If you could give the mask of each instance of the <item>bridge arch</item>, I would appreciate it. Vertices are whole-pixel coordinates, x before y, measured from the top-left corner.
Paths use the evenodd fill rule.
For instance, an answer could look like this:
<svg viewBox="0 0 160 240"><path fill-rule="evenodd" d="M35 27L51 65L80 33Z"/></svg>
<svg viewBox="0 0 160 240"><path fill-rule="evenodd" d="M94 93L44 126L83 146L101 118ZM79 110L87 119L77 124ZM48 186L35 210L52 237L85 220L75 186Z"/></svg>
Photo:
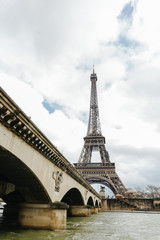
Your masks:
<svg viewBox="0 0 160 240"><path fill-rule="evenodd" d="M16 156L7 150L3 147L0 146L1 165L0 168L0 180L3 184L5 189L7 186L7 184L11 184L14 186L12 191L6 194L7 193L1 193L2 197L2 199L6 202L27 202L46 203L51 202L51 200L42 183L41 182L29 167Z"/></svg>
<svg viewBox="0 0 160 240"><path fill-rule="evenodd" d="M96 199L95 203L95 207L98 207L98 201Z"/></svg>
<svg viewBox="0 0 160 240"><path fill-rule="evenodd" d="M87 205L94 206L93 198L90 196L87 202Z"/></svg>
<svg viewBox="0 0 160 240"><path fill-rule="evenodd" d="M61 202L65 202L67 204L71 206L76 205L84 205L84 201L81 193L77 188L73 188L71 189L65 194L61 200Z"/></svg>

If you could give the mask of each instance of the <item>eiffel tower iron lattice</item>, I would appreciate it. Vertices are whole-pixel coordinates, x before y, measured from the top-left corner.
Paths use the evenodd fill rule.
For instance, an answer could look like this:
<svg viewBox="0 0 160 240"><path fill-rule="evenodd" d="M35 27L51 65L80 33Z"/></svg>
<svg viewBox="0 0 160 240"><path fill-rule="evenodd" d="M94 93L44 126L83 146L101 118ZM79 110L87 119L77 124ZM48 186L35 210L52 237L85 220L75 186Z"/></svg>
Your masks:
<svg viewBox="0 0 160 240"><path fill-rule="evenodd" d="M74 165L77 170L90 184L97 183L104 184L112 190L115 195L119 194L124 195L126 189L124 185L118 176L115 170L115 164L110 162L110 158L105 146L105 138L102 134L101 130L98 105L97 89L96 84L97 80L97 76L93 67L93 72L90 78L91 82L91 86L90 109L88 126L87 135L84 139L84 145L77 164L76 162ZM91 160L93 151L99 151L100 155L101 162L92 163Z"/></svg>

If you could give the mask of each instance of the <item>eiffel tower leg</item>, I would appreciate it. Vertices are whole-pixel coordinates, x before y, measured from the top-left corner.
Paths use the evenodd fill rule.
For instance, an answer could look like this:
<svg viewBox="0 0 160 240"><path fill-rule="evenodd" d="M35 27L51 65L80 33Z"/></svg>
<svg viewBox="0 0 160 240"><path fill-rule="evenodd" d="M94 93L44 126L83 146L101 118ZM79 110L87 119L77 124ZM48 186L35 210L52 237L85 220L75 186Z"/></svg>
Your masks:
<svg viewBox="0 0 160 240"><path fill-rule="evenodd" d="M109 155L107 150L106 149L104 144L102 145L99 146L100 157L101 155L101 160L103 164L106 163L110 163Z"/></svg>
<svg viewBox="0 0 160 240"><path fill-rule="evenodd" d="M102 181L103 183L104 181L104 186L106 181L109 185L109 188L113 191L115 195L118 194L124 195L126 190L126 189L122 182L118 176L115 170L115 168L111 168L109 171L109 168L105 168L105 170L104 168L105 174L101 174L99 177Z"/></svg>
<svg viewBox="0 0 160 240"><path fill-rule="evenodd" d="M83 149L82 150L81 154L78 161L78 164L82 163L86 164L91 162L91 158L92 154L91 147L89 146L84 145Z"/></svg>
<svg viewBox="0 0 160 240"><path fill-rule="evenodd" d="M113 183L116 187L117 191L115 192L118 194L124 195L126 190L126 189L122 182L118 176L116 172L115 172L114 176L111 176L111 179Z"/></svg>

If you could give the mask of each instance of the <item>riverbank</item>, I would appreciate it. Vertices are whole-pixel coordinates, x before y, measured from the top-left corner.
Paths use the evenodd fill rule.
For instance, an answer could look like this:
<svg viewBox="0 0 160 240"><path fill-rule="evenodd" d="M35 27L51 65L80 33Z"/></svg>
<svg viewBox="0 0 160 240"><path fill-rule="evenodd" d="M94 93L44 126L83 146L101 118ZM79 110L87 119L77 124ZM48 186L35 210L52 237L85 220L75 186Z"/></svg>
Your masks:
<svg viewBox="0 0 160 240"><path fill-rule="evenodd" d="M119 198L115 199L106 199L102 200L102 209L106 210L117 211L148 211L159 212L160 210L160 199L154 199L132 198Z"/></svg>
<svg viewBox="0 0 160 240"><path fill-rule="evenodd" d="M154 212L153 210L149 211L151 210L147 211L141 210L143 211L130 210L124 211L126 210L105 210L102 212L108 212L123 213L138 213L153 214L160 214L160 211L156 211L156 209Z"/></svg>

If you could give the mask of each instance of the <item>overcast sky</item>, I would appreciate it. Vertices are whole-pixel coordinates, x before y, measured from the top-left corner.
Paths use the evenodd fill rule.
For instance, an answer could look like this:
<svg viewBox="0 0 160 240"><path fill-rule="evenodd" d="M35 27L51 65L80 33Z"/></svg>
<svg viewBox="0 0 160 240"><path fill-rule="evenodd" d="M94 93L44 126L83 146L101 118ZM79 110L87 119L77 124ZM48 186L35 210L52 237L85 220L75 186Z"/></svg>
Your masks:
<svg viewBox="0 0 160 240"><path fill-rule="evenodd" d="M111 162L115 162L118 175L127 188L145 187L150 184L160 187L160 51L160 0L137 0L133 1L121 0L58 0L0 0L0 85L22 109L62 153L71 162L77 162L84 143L83 138L87 132L90 95L90 75L94 64L98 79L97 83L99 108L102 133L106 139L106 146L110 155Z"/></svg>

